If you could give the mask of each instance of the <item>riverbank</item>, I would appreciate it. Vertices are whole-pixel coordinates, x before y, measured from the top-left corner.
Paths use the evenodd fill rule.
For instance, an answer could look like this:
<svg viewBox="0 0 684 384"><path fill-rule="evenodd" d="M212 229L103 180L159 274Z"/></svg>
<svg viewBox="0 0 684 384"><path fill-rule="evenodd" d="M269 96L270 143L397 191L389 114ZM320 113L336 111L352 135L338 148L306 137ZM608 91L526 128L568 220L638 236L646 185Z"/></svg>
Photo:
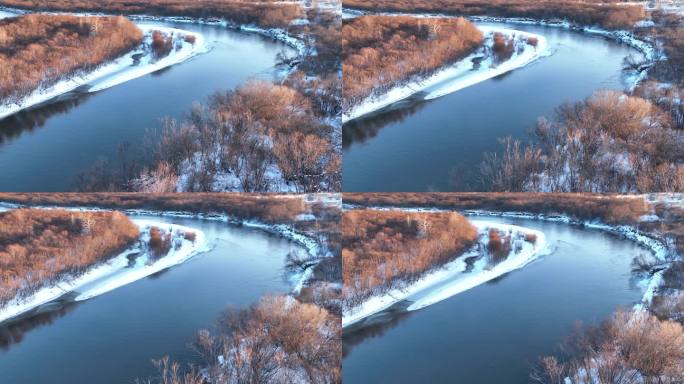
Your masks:
<svg viewBox="0 0 684 384"><path fill-rule="evenodd" d="M184 262L197 254L207 250L206 238L202 232L189 227L146 220L131 220L139 227L141 234L139 243L105 262L90 268L80 276L69 278L52 286L42 288L27 298L11 300L4 308L0 309L0 323L35 310L48 303L66 295L70 295L74 301L82 301L97 296ZM171 235L170 246L168 253L161 257L155 257L146 245L150 238L150 231L153 226ZM188 233L194 233L194 240L188 240Z"/></svg>
<svg viewBox="0 0 684 384"><path fill-rule="evenodd" d="M587 220L577 219L565 214L553 214L533 213L518 211L495 211L471 209L457 210L467 217L492 217L537 220L560 223L601 231L627 239L650 251L652 255L655 269L646 271L638 283L644 290L641 301L635 304L634 308L639 310L648 309L660 289L663 282L662 275L673 263L681 258L676 249L676 244L657 233L643 231L639 229L639 223L649 223L659 218L651 212L640 217L638 223L633 225L615 225L607 224L599 219ZM421 207L377 206L371 208L384 210L399 209L410 212L434 212L455 211L451 209ZM651 203L676 204L682 204L674 195L645 196ZM349 204L345 204L344 209L369 208L364 206Z"/></svg>
<svg viewBox="0 0 684 384"><path fill-rule="evenodd" d="M501 224L479 220L470 222L478 228L479 238L477 245L467 252L442 267L426 274L417 281L402 289L395 289L384 294L372 297L361 304L349 310L343 312L342 327L348 327L399 302L418 297L406 310L411 311L420 309L477 286L515 270L523 267L545 253L549 249L543 232L513 225ZM490 229L511 234L511 251L505 259L493 265L489 263L484 252L487 247ZM532 242L524 240L528 235L536 240ZM478 260L469 265L475 257Z"/></svg>
<svg viewBox="0 0 684 384"><path fill-rule="evenodd" d="M388 92L381 95L369 97L343 114L342 121L344 123L385 108L392 104L422 92L426 93L423 99L434 99L462 89L525 66L544 56L551 54L546 38L540 35L506 28L477 26L485 35L485 41L482 47L472 54L454 64L447 66L428 77L412 81L404 85L395 87ZM491 47L495 32L514 39L516 46L511 57L502 63L495 63ZM526 42L536 40L536 46Z"/></svg>
<svg viewBox="0 0 684 384"><path fill-rule="evenodd" d="M85 74L74 76L43 89L38 89L18 103L0 105L0 119L16 113L22 110L41 104L64 94L74 91L89 93L100 91L186 61L195 56L206 51L204 37L200 34L173 28L148 25L137 25L144 33L143 43L136 49L121 57L111 62L104 64L94 71ZM153 31L158 31L169 36L173 36L173 47L167 56L156 59L151 48ZM186 41L186 37L194 36L194 42Z"/></svg>
<svg viewBox="0 0 684 384"><path fill-rule="evenodd" d="M292 286L292 294L299 294L313 276L313 270L323 259L335 257L331 249L325 242L329 239L317 237L316 234L295 229L294 222L307 222L312 221L310 216L302 215L298 216L292 224L274 223L268 223L259 219L247 219L225 214L204 213L185 211L165 211L142 209L119 209L119 211L129 216L150 216L204 220L218 222L260 230L292 242L304 248L312 261L304 270L294 272L288 276ZM90 206L29 205L4 202L0 201L0 211L21 208L56 209L61 209L79 211L108 211L112 208L102 208ZM322 204L335 207L338 205L334 198L317 200ZM286 194L284 198L288 198Z"/></svg>
<svg viewBox="0 0 684 384"><path fill-rule="evenodd" d="M645 61L640 71L631 76L628 80L628 89L633 91L647 76L648 71L658 60L666 60L666 57L658 53L657 42L640 38L632 32L627 30L609 30L596 26L584 26L562 19L540 19L516 17L497 17L496 16L462 16L473 22L488 23L501 23L527 25L533 25L556 28L560 28L603 37L634 48L644 55ZM453 18L458 16L440 13L416 13L394 12L372 12L347 8L343 8L342 19L349 19L367 15L406 16L425 18ZM387 106L393 103L404 99L428 87L425 86L400 98L401 93L394 96L395 100L385 103L381 103L374 109L369 105L369 112L358 114L353 113L343 116L343 122L349 121ZM426 97L426 99L435 98L461 89L487 79L487 78L461 87L454 83L454 89L442 94L438 93L433 97ZM399 90L393 90L390 92L399 92Z"/></svg>

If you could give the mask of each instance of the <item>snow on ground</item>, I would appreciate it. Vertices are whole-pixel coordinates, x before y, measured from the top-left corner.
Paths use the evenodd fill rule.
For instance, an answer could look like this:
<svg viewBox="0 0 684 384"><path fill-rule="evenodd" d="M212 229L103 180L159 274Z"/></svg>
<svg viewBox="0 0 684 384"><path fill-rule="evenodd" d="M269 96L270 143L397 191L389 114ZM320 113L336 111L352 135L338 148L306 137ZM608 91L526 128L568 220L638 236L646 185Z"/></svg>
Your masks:
<svg viewBox="0 0 684 384"><path fill-rule="evenodd" d="M421 92L428 92L424 99L434 99L462 89L525 66L544 56L548 56L551 52L545 37L537 34L499 27L483 26L477 26L485 35L484 45L479 50L456 63L445 67L429 77L398 86L381 95L369 97L343 114L342 121L346 122L376 111ZM512 57L501 64L495 64L491 54L489 53L493 34L497 32L516 39L516 44L521 50L515 49ZM536 38L538 42L536 47L524 42L527 38ZM474 62L478 59L482 60L478 65Z"/></svg>
<svg viewBox="0 0 684 384"><path fill-rule="evenodd" d="M549 249L545 236L542 232L518 226L477 220L470 222L477 227L480 234L480 239L477 246L441 268L426 274L416 282L403 289L395 289L382 295L374 296L360 305L343 313L342 326L346 327L404 300L414 301L408 308L409 311L417 310L441 301L522 267L546 253ZM488 239L488 232L490 228L506 233L511 233L513 242L512 251L506 259L495 265L489 264L483 251L486 247ZM471 257L480 257L475 263L472 271L467 271L467 259ZM532 234L536 236L535 244L520 239L526 234ZM519 244L520 248L516 253L515 249Z"/></svg>
<svg viewBox="0 0 684 384"><path fill-rule="evenodd" d="M224 170L221 163L220 148L216 148L213 155L213 161L215 168L220 170L214 174L210 189L215 192L244 192L239 176L232 172ZM203 154L200 152L196 152L192 159L186 159L181 163L180 168L179 175L176 182L176 192L185 192L194 190L192 185L193 175L196 171L203 169ZM269 192L278 192L280 193L297 192L296 185L286 181L282 172L278 165L274 161L268 165L264 176ZM245 162L241 157L240 162Z"/></svg>
<svg viewBox="0 0 684 384"><path fill-rule="evenodd" d="M173 65L178 64L206 51L204 39L201 34L173 28L144 25L138 25L145 35L143 43L136 49L121 57L101 66L95 70L86 74L72 77L58 82L50 87L38 89L17 104L0 104L0 120L19 111L48 101L58 96L75 90L82 87L86 87L85 92L96 92L151 73ZM180 45L180 49L172 49L169 55L158 60L153 59L151 51L148 47L151 42L153 31L159 31L165 34L176 36L175 40ZM196 40L194 44L183 41L183 36L195 35ZM142 55L138 63L133 59L138 55Z"/></svg>
<svg viewBox="0 0 684 384"><path fill-rule="evenodd" d="M141 230L141 239L145 244L149 238L150 227L157 227L163 231L168 231L173 233L171 250L164 256L154 261L146 248L140 244L134 246L115 257L101 264L91 268L86 272L78 277L63 281L51 286L42 288L27 298L14 300L0 310L0 322L17 316L55 300L68 293L76 293L74 301L82 301L105 293L186 261L195 255L208 249L203 232L189 227L146 220L132 220ZM194 232L196 237L194 242L184 239L183 233ZM128 259L139 253L133 262Z"/></svg>
<svg viewBox="0 0 684 384"><path fill-rule="evenodd" d="M437 289L430 290L427 294L417 299L408 309L410 311L417 310L436 303L501 276L515 270L525 266L539 257L550 252L550 247L543 232L518 226L480 221L471 221L484 236L479 241L485 247L488 239L487 234L490 228L506 233L512 232L514 241L522 247L517 253L514 249L507 258L494 266L489 266L484 259L478 260L473 271L466 274L460 274ZM514 239L523 237L528 234L536 235L535 243Z"/></svg>
<svg viewBox="0 0 684 384"><path fill-rule="evenodd" d="M19 15L18 13L8 11L1 8L0 9L0 19L10 18L11 17L15 17Z"/></svg>

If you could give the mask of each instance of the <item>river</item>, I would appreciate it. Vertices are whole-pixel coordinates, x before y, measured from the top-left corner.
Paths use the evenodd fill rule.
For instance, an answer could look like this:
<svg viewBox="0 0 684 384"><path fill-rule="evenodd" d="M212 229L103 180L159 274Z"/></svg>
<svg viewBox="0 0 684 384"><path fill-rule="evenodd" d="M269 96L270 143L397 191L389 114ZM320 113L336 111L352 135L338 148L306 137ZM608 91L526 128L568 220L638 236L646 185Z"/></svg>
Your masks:
<svg viewBox="0 0 684 384"><path fill-rule="evenodd" d="M56 303L51 311L37 316L0 325L0 382L16 384L47 383L57 384L86 383L120 384L133 383L136 378L146 379L157 373L151 361L167 355L185 367L199 358L191 346L197 331L204 328L212 329L221 312L229 307L245 308L266 294L288 293L292 287L284 271L285 256L292 250L301 248L294 243L259 230L240 227L219 222L151 216L129 215L133 219L146 219L180 224L204 231L207 241L212 247L211 251L199 254L185 263L80 303Z"/></svg>
<svg viewBox="0 0 684 384"><path fill-rule="evenodd" d="M631 269L631 262L636 256L650 252L632 242L598 230L591 230L558 223L531 220L476 217L480 219L519 225L544 232L554 251L521 269L417 311L405 312L406 301L368 319L362 324L345 329L343 340L344 351L343 374L345 383L373 383L377 382L400 383L500 383L521 384L528 383L531 369L541 356L553 354L572 330L576 322L596 324L621 307L630 307L641 299L643 291Z"/></svg>
<svg viewBox="0 0 684 384"><path fill-rule="evenodd" d="M149 140L145 140L149 132L158 131L164 117L181 118L189 112L194 102L203 102L216 91L233 89L251 79L273 80L283 74L276 66L276 55L283 50L288 55L295 55L295 50L282 43L254 34L238 32L221 26L181 23L144 21L144 23L176 28L203 34L210 51L174 66L96 93L72 92L44 105L21 112L0 121L0 185L0 191L43 192L76 190L79 174L87 171L100 159L107 159L117 165L122 144L130 146L126 156L129 160L140 158L144 163L150 162Z"/></svg>
<svg viewBox="0 0 684 384"><path fill-rule="evenodd" d="M530 131L540 116L550 116L556 107L565 102L581 100L599 89L624 89L627 85L622 72L622 60L630 54L640 54L635 49L602 37L554 27L499 23L475 23L479 25L495 26L531 32L545 36L553 53L527 66L434 100L424 101L417 98L396 103L386 112L351 121L343 126L343 189L347 192L403 192L484 190L479 178L479 167L485 152L501 152L502 146L497 139L508 136L528 141Z"/></svg>

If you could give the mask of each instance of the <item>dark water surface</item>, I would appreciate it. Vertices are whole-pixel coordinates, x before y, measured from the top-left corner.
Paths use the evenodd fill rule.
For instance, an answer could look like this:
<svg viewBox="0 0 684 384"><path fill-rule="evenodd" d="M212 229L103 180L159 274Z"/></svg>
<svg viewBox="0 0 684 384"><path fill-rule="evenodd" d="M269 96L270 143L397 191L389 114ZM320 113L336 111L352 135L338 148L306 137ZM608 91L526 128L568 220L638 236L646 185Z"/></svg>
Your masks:
<svg viewBox="0 0 684 384"><path fill-rule="evenodd" d="M619 307L629 307L640 300L642 293L630 271L633 257L650 252L631 242L599 231L582 229L562 224L525 220L487 218L487 220L516 224L543 231L554 249L553 253L503 277L414 312L404 312L399 305L374 318L368 325L346 330L343 336L344 347L343 376L344 383L455 383L482 384L497 383L526 384L532 367L540 356L552 354L557 346L569 335L576 321L599 323Z"/></svg>
<svg viewBox="0 0 684 384"><path fill-rule="evenodd" d="M298 247L292 243L256 230L230 226L224 223L187 219L133 216L131 217L171 222L203 230L213 249L175 267L83 302L62 307L43 315L0 326L0 384L15 384L132 383L137 378L148 378L156 372L150 360L168 355L184 367L198 358L190 346L198 330L205 328L211 329L221 312L228 307L244 308L258 301L263 294L288 292L290 288L283 271L286 253Z"/></svg>
<svg viewBox="0 0 684 384"><path fill-rule="evenodd" d="M194 101L203 101L216 91L235 88L251 78L271 80L277 75L275 55L282 50L292 55L293 51L283 44L257 35L237 32L220 27L180 23L162 23L161 25L202 33L211 51L200 55L183 63L93 94L72 94L64 96L61 101L21 112L0 121L0 191L44 192L74 190L77 174L87 170L101 157L117 162L120 143L130 143L130 157L137 157L145 153L144 139L146 132L161 128L161 119L165 117L182 118L190 109Z"/></svg>
<svg viewBox="0 0 684 384"><path fill-rule="evenodd" d="M554 53L525 67L431 101L404 101L393 107L393 111L349 122L343 126L344 157L343 166L343 189L350 192L416 192L432 190L445 191L482 190L477 172L485 152L499 152L502 147L497 139L507 136L528 140L528 133L540 116L550 116L555 108L563 102L581 100L599 89L623 89L625 85L621 68L623 58L636 50L604 38L556 28L513 24L486 24L533 32L546 36Z"/></svg>

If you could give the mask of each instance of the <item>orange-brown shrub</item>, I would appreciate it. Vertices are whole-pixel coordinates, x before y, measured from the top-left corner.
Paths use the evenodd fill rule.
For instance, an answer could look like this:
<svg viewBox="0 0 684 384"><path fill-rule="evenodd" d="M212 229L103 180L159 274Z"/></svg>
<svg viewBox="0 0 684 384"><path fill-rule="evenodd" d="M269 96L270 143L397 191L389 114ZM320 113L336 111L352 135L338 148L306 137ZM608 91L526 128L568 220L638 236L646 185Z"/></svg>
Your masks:
<svg viewBox="0 0 684 384"><path fill-rule="evenodd" d="M47 87L59 81L82 72L90 71L102 64L131 50L142 42L142 32L131 22L123 17L82 17L63 15L30 14L22 16L0 20L0 103L17 103L39 87Z"/></svg>
<svg viewBox="0 0 684 384"><path fill-rule="evenodd" d="M135 242L139 236L138 228L121 212L73 212L64 210L26 209L17 209L0 214L0 308L13 298L28 296L40 288L60 280L66 277L79 275L93 265L107 260Z"/></svg>
<svg viewBox="0 0 684 384"><path fill-rule="evenodd" d="M150 236L149 245L153 256L157 257L161 257L165 255L169 252L171 248L171 244L172 236L170 232L163 232L157 227L152 227L150 230Z"/></svg>
<svg viewBox="0 0 684 384"><path fill-rule="evenodd" d="M115 14L142 14L162 16L183 16L197 18L225 18L234 22L242 24L256 23L263 26L276 27L285 27L293 20L302 16L303 12L299 4L274 0L256 0L252 1L230 0L112 0L105 1L91 0L63 0L55 1L33 0L0 0L0 5L17 8L43 11L88 12L105 12Z"/></svg>
<svg viewBox="0 0 684 384"><path fill-rule="evenodd" d="M498 32L496 32L493 37L493 41L492 50L494 54L495 60L498 62L502 62L510 59L513 54L515 47L515 43L514 39L503 34Z"/></svg>
<svg viewBox="0 0 684 384"><path fill-rule="evenodd" d="M196 234L197 233L188 231L189 232L184 232L183 237L184 235L184 239L190 241L194 243L196 239Z"/></svg>
<svg viewBox="0 0 684 384"><path fill-rule="evenodd" d="M487 247L491 256L492 256L494 262L502 261L510 254L512 246L510 236L502 236L501 232L493 228L489 230L488 237L488 242Z"/></svg>
<svg viewBox="0 0 684 384"><path fill-rule="evenodd" d="M184 40L186 42L194 45L196 41L196 36L191 34L187 34L189 35L185 35Z"/></svg>
<svg viewBox="0 0 684 384"><path fill-rule="evenodd" d="M462 18L452 19L422 19L410 17L378 16L364 16L344 23L342 30L343 94L345 108L355 105L368 96L383 93L395 86L416 77L428 75L441 67L459 60L474 51L483 41L483 35L473 24Z"/></svg>
<svg viewBox="0 0 684 384"><path fill-rule="evenodd" d="M159 58L167 56L171 51L173 47L173 36L164 34L160 31L153 31L152 36L152 47L155 57Z"/></svg>
<svg viewBox="0 0 684 384"><path fill-rule="evenodd" d="M341 226L342 232L342 251L344 294L345 306L352 307L371 295L381 293L414 280L429 270L439 267L454 259L473 245L477 238L477 229L473 226L461 215L449 212L419 213L397 211L353 210L344 213Z"/></svg>
<svg viewBox="0 0 684 384"><path fill-rule="evenodd" d="M632 28L635 23L646 16L644 8L641 4L625 4L621 1L611 0L594 0L590 1L582 0L343 0L343 6L367 10L403 12L435 12L456 15L511 17L524 17L538 19L566 19L581 25L599 25L606 28L615 29Z"/></svg>

